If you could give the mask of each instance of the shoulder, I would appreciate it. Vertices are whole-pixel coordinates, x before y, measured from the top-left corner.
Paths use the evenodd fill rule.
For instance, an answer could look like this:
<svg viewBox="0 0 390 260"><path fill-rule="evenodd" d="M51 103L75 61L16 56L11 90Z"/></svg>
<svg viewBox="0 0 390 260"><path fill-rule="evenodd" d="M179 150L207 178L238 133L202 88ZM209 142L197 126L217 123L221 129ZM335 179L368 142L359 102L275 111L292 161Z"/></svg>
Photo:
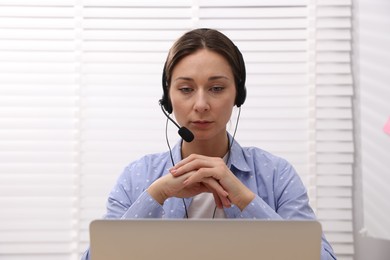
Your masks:
<svg viewBox="0 0 390 260"><path fill-rule="evenodd" d="M305 191L304 186L300 177L293 165L289 161L284 158L264 150L260 148L254 147L243 147L242 150L245 155L245 158L248 158L248 165L252 165L251 169L256 176L265 185L272 185L275 195L279 194L279 195L283 192L285 187L293 185L295 191Z"/></svg>
<svg viewBox="0 0 390 260"><path fill-rule="evenodd" d="M248 169L248 168L253 170L258 174L272 175L280 173L286 171L294 171L292 165L284 158L274 154L261 148L252 146L242 147L237 143L233 146L233 150L234 158L232 164L237 168L242 170Z"/></svg>
<svg viewBox="0 0 390 260"><path fill-rule="evenodd" d="M258 147L249 146L247 147L241 147L242 151L243 154L245 158L251 158L254 162L266 164L266 163L274 165L286 165L290 163L285 159L268 151L265 150Z"/></svg>
<svg viewBox="0 0 390 260"><path fill-rule="evenodd" d="M131 162L127 165L125 169L127 172L136 171L140 171L147 172L151 170L157 171L160 169L164 169L169 164L170 160L169 152L161 152L163 153L158 153L148 154L141 157Z"/></svg>

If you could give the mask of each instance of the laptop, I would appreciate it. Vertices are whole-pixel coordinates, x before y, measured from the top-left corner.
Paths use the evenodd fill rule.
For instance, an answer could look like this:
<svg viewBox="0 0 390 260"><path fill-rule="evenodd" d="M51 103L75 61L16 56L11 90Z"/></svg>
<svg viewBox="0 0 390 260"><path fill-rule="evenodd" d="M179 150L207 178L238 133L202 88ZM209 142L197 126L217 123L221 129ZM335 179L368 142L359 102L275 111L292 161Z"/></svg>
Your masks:
<svg viewBox="0 0 390 260"><path fill-rule="evenodd" d="M244 260L249 259L280 260L320 260L321 240L322 229L320 223L316 221L279 221L224 219L168 219L139 219L137 220L93 220L90 225L90 248L91 260L196 260Z"/></svg>

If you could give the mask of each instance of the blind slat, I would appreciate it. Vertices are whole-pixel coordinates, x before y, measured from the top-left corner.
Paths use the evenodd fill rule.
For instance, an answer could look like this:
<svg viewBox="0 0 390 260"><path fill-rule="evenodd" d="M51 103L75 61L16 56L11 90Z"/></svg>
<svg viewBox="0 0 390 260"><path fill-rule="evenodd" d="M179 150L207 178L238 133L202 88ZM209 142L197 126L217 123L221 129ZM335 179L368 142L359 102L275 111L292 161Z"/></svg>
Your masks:
<svg viewBox="0 0 390 260"><path fill-rule="evenodd" d="M25 17L33 18L31 17L38 18L52 18L56 17L61 18L67 17L72 19L74 15L74 10L71 6L65 7L67 6L28 6L29 4L26 0L26 6L3 6L0 10L0 17L10 17L27 18ZM3 0L1 4L3 5Z"/></svg>
<svg viewBox="0 0 390 260"><path fill-rule="evenodd" d="M199 21L199 27L209 27L219 29L237 29L241 28L254 29L290 29L305 28L307 24L306 20L302 18L281 19L269 19L265 18L260 21L253 19L247 19L243 20L239 19L231 19L225 20L222 28L221 25L220 20L216 19L203 19ZM331 26L326 24L323 26ZM346 27L347 25L343 26Z"/></svg>
<svg viewBox="0 0 390 260"><path fill-rule="evenodd" d="M211 2L206 0L200 0L199 3L200 6L205 7L215 6L217 7L221 6L232 7L239 6L237 7L248 6L253 6L253 1L249 0L245 0L238 2L228 2L221 0L215 0ZM264 0L256 6L264 7L269 6L304 6L307 4L305 0Z"/></svg>
<svg viewBox="0 0 390 260"><path fill-rule="evenodd" d="M281 18L290 17L288 18L296 17L300 18L305 17L307 13L307 9L303 6L289 7L271 7L267 8L255 7L247 7L227 8L215 7L201 8L199 11L199 19L231 18L242 18L243 12L247 18Z"/></svg>

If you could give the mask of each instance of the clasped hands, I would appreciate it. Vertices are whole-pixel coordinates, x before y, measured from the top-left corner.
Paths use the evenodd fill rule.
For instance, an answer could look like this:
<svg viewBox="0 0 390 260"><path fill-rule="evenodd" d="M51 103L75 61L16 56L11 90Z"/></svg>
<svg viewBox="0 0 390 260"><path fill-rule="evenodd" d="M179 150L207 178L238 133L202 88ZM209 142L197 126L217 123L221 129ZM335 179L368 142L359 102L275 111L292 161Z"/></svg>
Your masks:
<svg viewBox="0 0 390 260"><path fill-rule="evenodd" d="M167 198L174 197L185 198L192 197L201 193L206 192L212 193L216 204L218 208L229 207L233 204L243 210L253 199L255 195L233 174L222 159L217 157L210 157L196 154L192 154L178 163L168 171L171 172L161 177L151 184L148 191L151 196L162 205Z"/></svg>

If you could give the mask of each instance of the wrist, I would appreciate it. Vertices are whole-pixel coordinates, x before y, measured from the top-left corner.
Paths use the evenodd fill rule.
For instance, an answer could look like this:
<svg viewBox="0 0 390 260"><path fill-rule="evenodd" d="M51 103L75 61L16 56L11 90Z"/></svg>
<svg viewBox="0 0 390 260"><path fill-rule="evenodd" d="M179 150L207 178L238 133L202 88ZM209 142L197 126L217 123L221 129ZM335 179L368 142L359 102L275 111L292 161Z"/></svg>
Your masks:
<svg viewBox="0 0 390 260"><path fill-rule="evenodd" d="M238 202L236 206L242 211L246 208L251 201L255 198L255 194L251 191L250 191L244 196L243 196L241 200Z"/></svg>
<svg viewBox="0 0 390 260"><path fill-rule="evenodd" d="M147 191L150 195L153 198L161 205L163 205L166 199L168 198L163 191L160 190L158 184L157 185L155 181L154 183L151 184L147 190Z"/></svg>

